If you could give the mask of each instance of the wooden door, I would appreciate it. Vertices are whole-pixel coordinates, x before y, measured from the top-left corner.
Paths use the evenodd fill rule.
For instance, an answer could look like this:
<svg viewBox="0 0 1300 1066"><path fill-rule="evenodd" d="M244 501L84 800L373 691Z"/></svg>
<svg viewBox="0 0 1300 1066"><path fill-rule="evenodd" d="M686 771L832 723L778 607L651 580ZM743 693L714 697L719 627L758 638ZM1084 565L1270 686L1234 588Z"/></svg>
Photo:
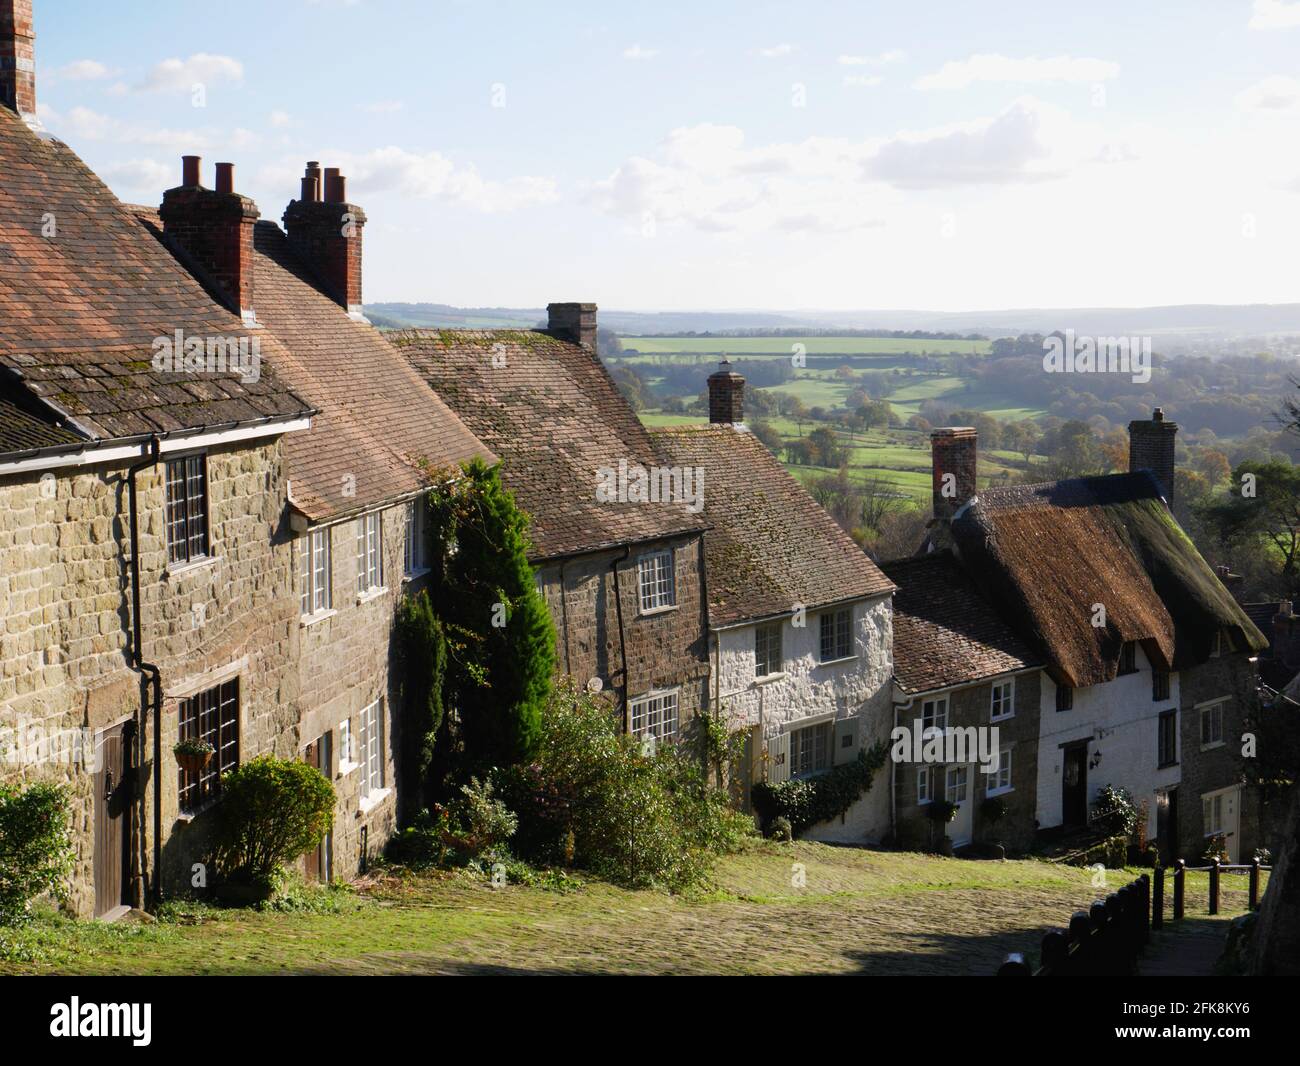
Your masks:
<svg viewBox="0 0 1300 1066"><path fill-rule="evenodd" d="M124 722L100 732L96 737L97 769L94 775L95 802L94 806L95 828L94 861L95 917L110 916L128 903L131 789L128 774L128 742L130 722Z"/></svg>
<svg viewBox="0 0 1300 1066"><path fill-rule="evenodd" d="M332 832L316 847L305 854L305 876L308 881L319 882L328 882L330 878ZM307 745L304 751L304 761L318 770L329 780L330 774L330 734L326 733L316 740Z"/></svg>
<svg viewBox="0 0 1300 1066"><path fill-rule="evenodd" d="M1063 823L1067 826L1081 826L1087 823L1087 744L1083 743L1066 748L1063 753L1062 800Z"/></svg>

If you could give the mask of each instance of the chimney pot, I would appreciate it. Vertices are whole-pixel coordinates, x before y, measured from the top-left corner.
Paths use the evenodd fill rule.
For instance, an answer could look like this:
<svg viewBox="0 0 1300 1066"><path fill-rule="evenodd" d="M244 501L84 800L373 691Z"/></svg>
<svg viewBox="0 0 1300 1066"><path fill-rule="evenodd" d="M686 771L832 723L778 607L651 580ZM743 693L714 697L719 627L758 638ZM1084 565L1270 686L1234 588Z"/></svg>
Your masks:
<svg viewBox="0 0 1300 1066"><path fill-rule="evenodd" d="M366 221L365 213L358 207L346 204L346 181L337 167L321 170L318 161L308 161L303 179L301 199L292 201L284 213L283 219L289 242L301 259L315 272L327 294L346 308L352 317L363 318L362 289L362 230Z"/></svg>
<svg viewBox="0 0 1300 1066"><path fill-rule="evenodd" d="M732 365L724 356L717 371L708 378L708 393L709 419L711 424L727 424L736 425L743 424L745 379L733 370Z"/></svg>
<svg viewBox="0 0 1300 1066"><path fill-rule="evenodd" d="M958 510L976 496L977 488L977 431L971 427L947 427L933 430L931 434L932 448L932 502L934 518L945 521L951 520Z"/></svg>
<svg viewBox="0 0 1300 1066"><path fill-rule="evenodd" d="M183 166L182 187L194 188L201 186L201 157L194 155L184 155L182 159Z"/></svg>
<svg viewBox="0 0 1300 1066"><path fill-rule="evenodd" d="M338 168L325 168L324 173L324 202L334 204L345 202L344 187L344 180Z"/></svg>
<svg viewBox="0 0 1300 1066"><path fill-rule="evenodd" d="M216 165L216 179L215 183L216 191L221 194L234 194L234 163L220 162Z"/></svg>
<svg viewBox="0 0 1300 1066"><path fill-rule="evenodd" d="M556 337L582 346L594 352L597 348L597 305L593 303L549 303L548 308L548 323L547 332Z"/></svg>

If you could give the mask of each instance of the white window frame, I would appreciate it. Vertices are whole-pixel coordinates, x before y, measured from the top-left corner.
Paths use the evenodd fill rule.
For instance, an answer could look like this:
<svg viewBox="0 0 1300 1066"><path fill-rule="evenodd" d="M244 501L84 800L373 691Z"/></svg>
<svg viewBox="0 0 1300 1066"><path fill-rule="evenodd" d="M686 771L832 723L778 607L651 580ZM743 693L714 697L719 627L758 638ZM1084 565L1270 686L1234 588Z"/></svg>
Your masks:
<svg viewBox="0 0 1300 1066"><path fill-rule="evenodd" d="M939 696L927 700L923 700L920 718L922 733L926 734L932 729L944 730L947 726L949 703L948 696Z"/></svg>
<svg viewBox="0 0 1300 1066"><path fill-rule="evenodd" d="M944 778L945 788L945 800L950 803L959 804L969 802L971 785L968 767L963 764L946 767ZM953 798L959 788L963 796L957 800Z"/></svg>
<svg viewBox="0 0 1300 1066"><path fill-rule="evenodd" d="M854 657L855 653L854 624L854 611L851 606L822 612L819 616L818 653L820 663L825 664L845 661ZM831 628L830 640L831 644L829 657L827 653L826 625L829 621ZM842 632L840 622L847 615L846 631ZM842 635L844 651L841 651L841 639Z"/></svg>
<svg viewBox="0 0 1300 1066"><path fill-rule="evenodd" d="M416 577L428 571L424 501L422 497L407 503L405 515L404 535L404 575L408 577Z"/></svg>
<svg viewBox="0 0 1300 1066"><path fill-rule="evenodd" d="M353 735L351 719L345 719L338 723L338 756L339 762L338 773L340 777L344 776L359 768L360 764L356 760L356 743Z"/></svg>
<svg viewBox="0 0 1300 1066"><path fill-rule="evenodd" d="M385 790L384 725L383 701L381 697L360 710L358 717L358 760L362 773L360 798L366 799Z"/></svg>
<svg viewBox="0 0 1300 1066"><path fill-rule="evenodd" d="M1013 677L1004 681L992 683L990 699L990 721L999 721L1013 717L1015 713L1015 679ZM999 690L1005 690L1005 695L999 700Z"/></svg>
<svg viewBox="0 0 1300 1066"><path fill-rule="evenodd" d="M382 512L372 511L357 518L357 595L362 596L383 588L383 557Z"/></svg>
<svg viewBox="0 0 1300 1066"><path fill-rule="evenodd" d="M919 765L917 771L917 806L926 805L932 802L931 781L931 767L927 765Z"/></svg>
<svg viewBox="0 0 1300 1066"><path fill-rule="evenodd" d="M991 797L1000 795L1014 791L1011 774L1013 754L1012 746L1000 747L998 768L987 776L990 783L986 790L986 795Z"/></svg>
<svg viewBox="0 0 1300 1066"><path fill-rule="evenodd" d="M166 534L168 567L172 569L183 568L210 558L212 549L212 530L209 475L207 453L199 452L167 459L164 466L164 529Z"/></svg>
<svg viewBox="0 0 1300 1066"><path fill-rule="evenodd" d="M757 625L754 630L755 648L755 678L760 679L777 676L783 673L784 664L783 631L784 627L782 621ZM759 653L760 638L765 634L768 665L775 668L763 670L763 659ZM775 639L775 661L773 664L772 643Z"/></svg>
<svg viewBox="0 0 1300 1066"><path fill-rule="evenodd" d="M650 691L628 702L628 734L644 739L648 736L653 736L656 742L672 742L677 737L680 726L680 689Z"/></svg>
<svg viewBox="0 0 1300 1066"><path fill-rule="evenodd" d="M641 615L647 615L669 610L677 607L675 580L674 553L670 547L643 554L637 558L638 592Z"/></svg>
<svg viewBox="0 0 1300 1066"><path fill-rule="evenodd" d="M788 730L789 740L789 779L794 780L807 779L828 771L833 766L834 723L832 718Z"/></svg>
<svg viewBox="0 0 1300 1066"><path fill-rule="evenodd" d="M1223 791L1202 795L1203 837L1208 838L1224 832L1222 823L1223 817L1223 800L1226 793Z"/></svg>
<svg viewBox="0 0 1300 1066"><path fill-rule="evenodd" d="M1200 750L1204 751L1224 746L1225 742L1224 736L1225 718L1224 710L1229 698L1225 697L1206 704L1200 705L1197 709L1199 713L1198 722ZM1217 736L1212 736L1209 740L1205 740L1207 714L1212 725L1217 718Z"/></svg>
<svg viewBox="0 0 1300 1066"><path fill-rule="evenodd" d="M322 529L310 530L299 539L299 574L300 614L305 619L318 617L332 610L332 572L331 529L327 527Z"/></svg>

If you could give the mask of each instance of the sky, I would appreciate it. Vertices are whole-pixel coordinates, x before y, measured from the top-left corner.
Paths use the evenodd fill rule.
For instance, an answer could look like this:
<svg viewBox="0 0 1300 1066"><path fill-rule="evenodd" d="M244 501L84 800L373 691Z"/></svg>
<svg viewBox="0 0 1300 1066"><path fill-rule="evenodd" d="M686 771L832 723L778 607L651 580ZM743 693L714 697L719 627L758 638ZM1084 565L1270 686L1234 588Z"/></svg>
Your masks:
<svg viewBox="0 0 1300 1066"><path fill-rule="evenodd" d="M308 159L344 170L351 201L365 208L365 300L529 307L576 299L627 310L982 309L1300 302L1300 0L1096 0L1088 4L1050 0L743 3L502 2L458 0L36 0L38 112L47 129L74 148L123 200L154 205L180 178L181 154L201 154L209 186L215 161L236 163L236 186L278 223Z"/></svg>

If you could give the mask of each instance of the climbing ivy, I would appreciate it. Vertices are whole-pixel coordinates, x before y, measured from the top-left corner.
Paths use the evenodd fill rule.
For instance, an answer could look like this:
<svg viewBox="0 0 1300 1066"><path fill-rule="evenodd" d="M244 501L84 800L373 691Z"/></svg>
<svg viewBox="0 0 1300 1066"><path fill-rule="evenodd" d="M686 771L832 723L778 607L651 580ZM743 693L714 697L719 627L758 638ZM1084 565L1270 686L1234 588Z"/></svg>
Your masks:
<svg viewBox="0 0 1300 1066"><path fill-rule="evenodd" d="M762 782L754 785L751 793L753 806L766 828L777 817L787 818L795 834L815 824L841 816L865 793L870 790L874 776L885 763L888 747L883 741L868 750L860 751L855 760L835 767L828 772L816 777L773 784Z"/></svg>

